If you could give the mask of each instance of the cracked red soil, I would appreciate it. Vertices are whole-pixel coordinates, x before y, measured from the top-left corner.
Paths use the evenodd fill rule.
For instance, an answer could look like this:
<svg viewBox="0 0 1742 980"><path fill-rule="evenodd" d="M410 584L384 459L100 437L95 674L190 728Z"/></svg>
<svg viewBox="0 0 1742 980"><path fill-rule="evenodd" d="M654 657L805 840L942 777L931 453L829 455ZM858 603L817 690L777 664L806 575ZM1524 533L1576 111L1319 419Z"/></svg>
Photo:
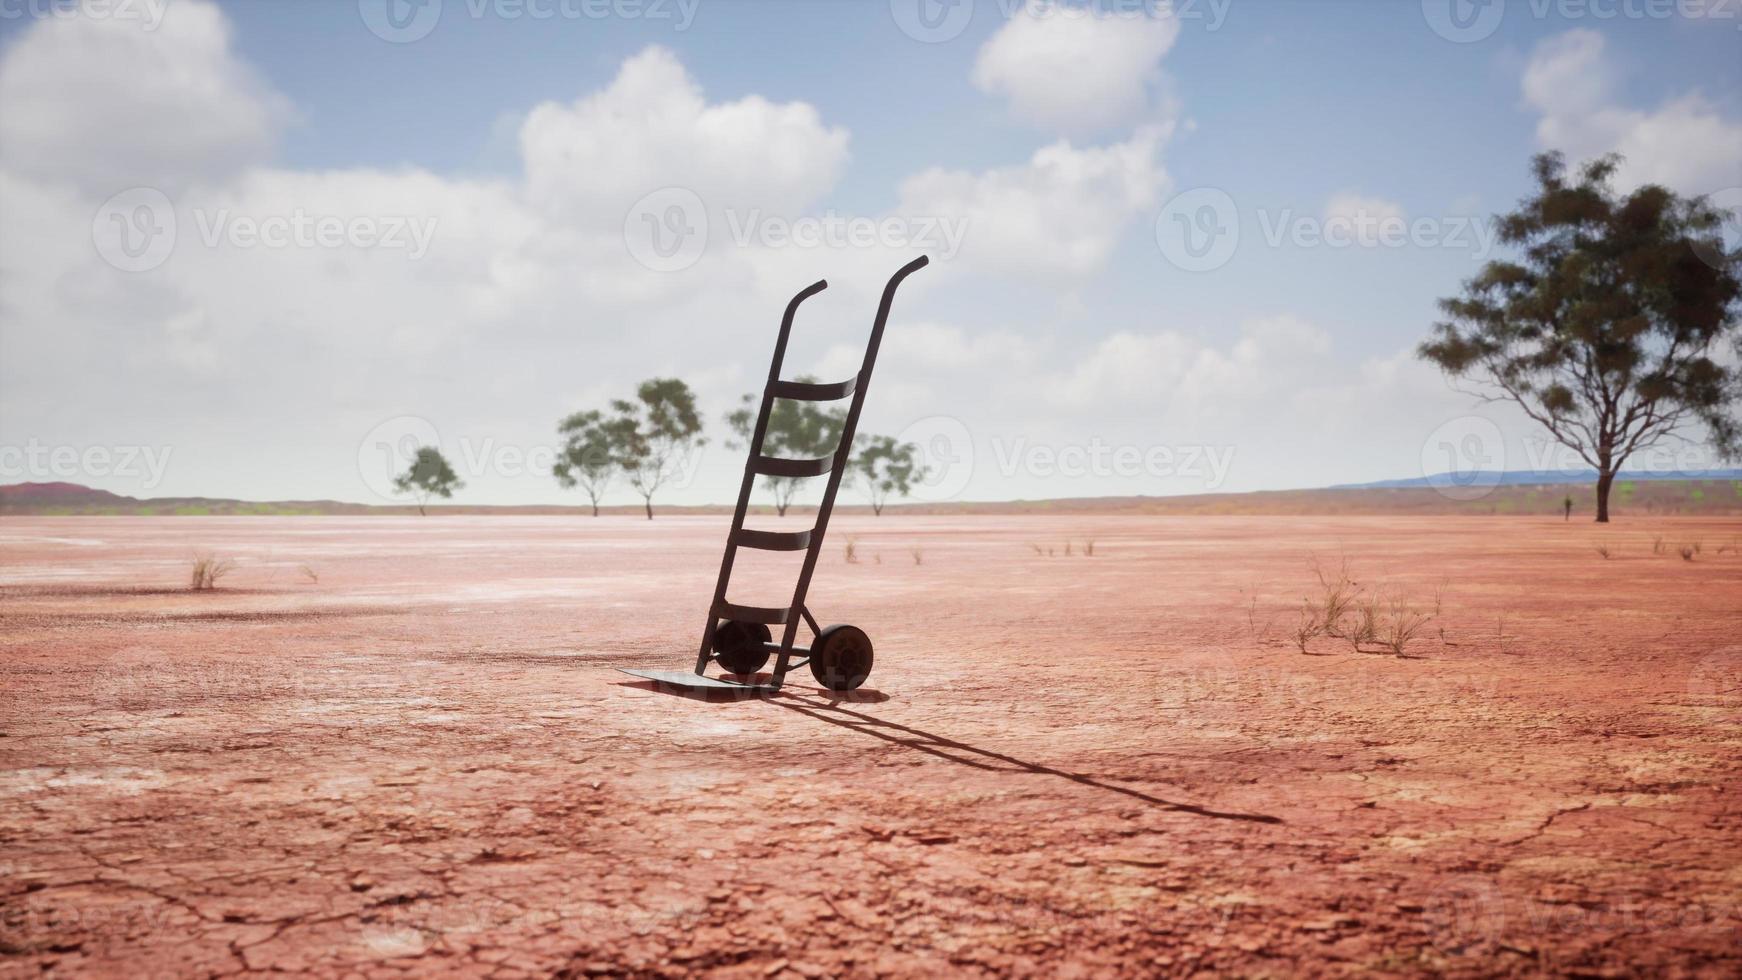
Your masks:
<svg viewBox="0 0 1742 980"><path fill-rule="evenodd" d="M879 658L867 690L835 701L800 675L775 699L708 703L649 690L611 668L688 666L717 563L722 519L8 518L0 533L0 975L197 975L284 971L365 976L394 974L1067 975L1386 973L1736 974L1742 970L1742 565L1736 521L1630 518L1610 529L1524 518L841 518L812 590L818 617L866 627ZM1443 613L1403 661L1321 642L1305 657L1284 639L1312 582L1309 559L1347 560L1360 581L1426 598L1443 587ZM742 563L734 601L777 606L793 567ZM175 592L194 546L240 562L216 593ZM1695 562L1651 551L1656 536L1705 544Z"/></svg>

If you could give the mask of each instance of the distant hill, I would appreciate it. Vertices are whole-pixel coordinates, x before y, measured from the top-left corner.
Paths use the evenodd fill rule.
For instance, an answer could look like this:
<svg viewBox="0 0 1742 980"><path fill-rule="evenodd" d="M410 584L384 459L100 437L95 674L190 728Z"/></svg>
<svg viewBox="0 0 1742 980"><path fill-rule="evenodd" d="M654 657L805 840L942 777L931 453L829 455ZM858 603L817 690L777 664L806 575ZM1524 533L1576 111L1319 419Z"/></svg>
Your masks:
<svg viewBox="0 0 1742 980"><path fill-rule="evenodd" d="M1565 482L1544 483L1540 472L1527 483L1507 472L1471 500L1463 482L1452 492L1438 488L1426 478L1331 488L1153 497L1133 496L982 502L906 503L889 509L904 514L1022 514L1027 513L1260 515L1459 515L1560 515L1564 497L1573 497L1576 516L1594 512L1594 474L1571 473ZM89 516L144 515L416 515L412 505L368 505L325 500L257 502L218 498L188 497L139 499L68 483L29 483L0 486L0 515ZM1742 515L1742 470L1709 471L1728 475L1688 479L1666 479L1626 474L1616 480L1611 505L1617 514ZM587 515L589 507L553 505L500 506L430 505L431 515ZM725 505L657 507L662 514L725 514L732 509ZM639 504L602 508L606 514L640 515ZM869 513L867 506L843 501L837 513ZM772 508L752 508L757 513L772 513ZM815 508L795 507L800 514Z"/></svg>
<svg viewBox="0 0 1742 980"><path fill-rule="evenodd" d="M1414 487L1443 488L1543 485L1595 482L1599 473L1594 469L1570 469L1551 471L1476 471L1458 474L1444 473L1414 478L1394 479L1367 483L1337 485L1326 489L1341 490L1384 489ZM1638 472L1626 471L1617 475L1617 480L1634 481L1672 481L1735 480L1742 479L1742 468L1694 470L1676 473Z"/></svg>

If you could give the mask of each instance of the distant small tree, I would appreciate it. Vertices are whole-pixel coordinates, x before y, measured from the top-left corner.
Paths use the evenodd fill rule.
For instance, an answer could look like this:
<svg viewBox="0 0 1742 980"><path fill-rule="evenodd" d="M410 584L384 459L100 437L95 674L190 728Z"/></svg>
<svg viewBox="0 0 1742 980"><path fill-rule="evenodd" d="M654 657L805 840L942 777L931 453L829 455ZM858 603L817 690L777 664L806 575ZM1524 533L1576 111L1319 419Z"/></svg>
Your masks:
<svg viewBox="0 0 1742 980"><path fill-rule="evenodd" d="M876 516L880 516L891 494L906 497L910 493L913 485L924 481L928 474L927 468L919 462L919 447L912 443L900 443L888 436L873 435L863 438L863 447L858 450L849 467L855 478L864 483Z"/></svg>
<svg viewBox="0 0 1742 980"><path fill-rule="evenodd" d="M569 490L579 485L588 496L592 506L592 515L598 517L600 501L606 488L619 468L613 437L615 430L599 411L576 412L559 422L558 433L564 440L552 473L562 487Z"/></svg>
<svg viewBox="0 0 1742 980"><path fill-rule="evenodd" d="M784 458L821 458L837 450L847 411L843 408L825 410L813 402L777 398L772 405L762 451L766 455ZM760 395L744 394L740 408L727 415L726 422L738 440L727 444L735 447L748 446L760 406ZM784 516L802 483L802 478L765 476L765 485L773 496L778 516ZM815 384L815 377L801 376L794 380Z"/></svg>
<svg viewBox="0 0 1742 980"><path fill-rule="evenodd" d="M419 448L408 470L394 479L394 486L396 492L412 494L416 500L420 515L426 515L425 505L431 497L451 498L453 491L464 486L438 448L425 446Z"/></svg>
<svg viewBox="0 0 1742 980"><path fill-rule="evenodd" d="M648 520L654 518L651 503L654 493L674 475L683 455L706 442L700 435L703 427L691 389L681 379L655 378L644 382L638 387L635 400L614 400L611 405L616 415L605 423L606 437L613 448L613 458L626 476L631 486L643 497Z"/></svg>
<svg viewBox="0 0 1742 980"><path fill-rule="evenodd" d="M1703 198L1684 198L1660 186L1646 185L1623 197L1610 186L1621 159L1611 154L1586 164L1571 181L1562 155L1548 152L1534 158L1536 192L1497 220L1500 242L1517 250L1517 259L1489 262L1457 297L1440 301L1447 318L1417 352L1454 379L1475 378L1490 400L1509 400L1597 470L1596 522L1609 522L1609 495L1616 473L1632 455L1697 420L1721 455L1733 458L1742 448L1742 429L1733 411L1742 391L1742 367L1724 345L1742 347L1737 305L1742 292L1742 249L1727 250L1722 236L1726 214Z"/></svg>

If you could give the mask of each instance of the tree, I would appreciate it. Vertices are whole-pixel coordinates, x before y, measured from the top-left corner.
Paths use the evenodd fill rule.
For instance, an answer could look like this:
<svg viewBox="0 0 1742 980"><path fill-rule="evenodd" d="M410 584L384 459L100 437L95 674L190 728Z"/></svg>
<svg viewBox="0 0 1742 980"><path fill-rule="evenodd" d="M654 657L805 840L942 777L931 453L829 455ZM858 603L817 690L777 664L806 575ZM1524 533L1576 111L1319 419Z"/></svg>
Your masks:
<svg viewBox="0 0 1742 980"><path fill-rule="evenodd" d="M425 505L432 496L451 498L453 491L464 486L438 448L425 446L418 449L408 470L394 479L394 486L396 492L414 494L420 515L426 515Z"/></svg>
<svg viewBox="0 0 1742 980"><path fill-rule="evenodd" d="M1510 400L1598 471L1596 522L1609 522L1609 493L1617 470L1635 453L1697 421L1721 456L1734 457L1742 447L1734 406L1742 392L1742 367L1721 362L1726 340L1742 351L1737 315L1742 249L1727 251L1721 236L1725 213L1702 198L1685 198L1654 184L1621 196L1610 185L1621 158L1608 155L1585 164L1571 183L1561 154L1548 152L1533 160L1537 189L1514 212L1497 217L1499 241L1517 250L1516 260L1492 261L1455 296L1439 303L1447 318L1417 352L1454 379L1474 378L1488 400Z"/></svg>
<svg viewBox="0 0 1742 980"><path fill-rule="evenodd" d="M603 423L614 461L623 471L632 487L643 496L648 520L654 518L651 503L654 493L674 475L683 454L704 444L701 419L696 410L694 394L682 380L670 378L655 378L644 382L638 387L635 401L616 400L611 403L616 416Z"/></svg>
<svg viewBox="0 0 1742 980"><path fill-rule="evenodd" d="M898 443L893 437L873 435L863 438L863 448L859 449L850 465L853 475L864 483L876 516L880 515L890 495L908 496L914 483L922 482L928 474L926 467L918 461L919 447L912 443Z"/></svg>
<svg viewBox="0 0 1742 980"><path fill-rule="evenodd" d="M597 410L573 413L559 423L558 431L564 440L557 462L553 465L553 474L562 487L571 489L579 485L590 498L593 516L598 517L600 499L619 466L614 450L613 437L615 430Z"/></svg>
<svg viewBox="0 0 1742 980"><path fill-rule="evenodd" d="M813 402L776 398L771 408L762 450L764 455L786 458L819 458L836 452L845 421L846 409L824 410ZM742 397L742 407L727 415L726 422L740 440L727 444L736 447L749 444L760 405L759 395L747 394ZM773 495L778 516L785 516L804 478L765 476L765 485ZM794 380L815 384L815 377L801 376Z"/></svg>

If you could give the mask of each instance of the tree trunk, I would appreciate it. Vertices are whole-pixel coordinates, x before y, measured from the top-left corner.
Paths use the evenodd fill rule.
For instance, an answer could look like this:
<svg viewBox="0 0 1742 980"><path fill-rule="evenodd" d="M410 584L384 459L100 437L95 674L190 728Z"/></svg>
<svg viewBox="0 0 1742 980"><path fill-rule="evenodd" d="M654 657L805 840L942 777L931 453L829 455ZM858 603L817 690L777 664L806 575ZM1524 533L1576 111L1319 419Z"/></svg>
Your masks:
<svg viewBox="0 0 1742 980"><path fill-rule="evenodd" d="M599 508L596 500L592 502L592 516L596 518L599 514Z"/></svg>
<svg viewBox="0 0 1742 980"><path fill-rule="evenodd" d="M644 499L647 520L653 520L653 513L651 505L651 497L647 495Z"/></svg>
<svg viewBox="0 0 1742 980"><path fill-rule="evenodd" d="M1595 522L1600 523L1609 523L1609 500L1610 492L1615 475L1613 471L1604 470L1599 473L1596 491L1596 515Z"/></svg>
<svg viewBox="0 0 1742 980"><path fill-rule="evenodd" d="M420 516L427 516L424 505L419 502L418 507Z"/></svg>
<svg viewBox="0 0 1742 980"><path fill-rule="evenodd" d="M784 517L787 509L788 505L776 501L777 517Z"/></svg>
<svg viewBox="0 0 1742 980"><path fill-rule="evenodd" d="M883 505L879 503L873 502L874 516L880 517Z"/></svg>

